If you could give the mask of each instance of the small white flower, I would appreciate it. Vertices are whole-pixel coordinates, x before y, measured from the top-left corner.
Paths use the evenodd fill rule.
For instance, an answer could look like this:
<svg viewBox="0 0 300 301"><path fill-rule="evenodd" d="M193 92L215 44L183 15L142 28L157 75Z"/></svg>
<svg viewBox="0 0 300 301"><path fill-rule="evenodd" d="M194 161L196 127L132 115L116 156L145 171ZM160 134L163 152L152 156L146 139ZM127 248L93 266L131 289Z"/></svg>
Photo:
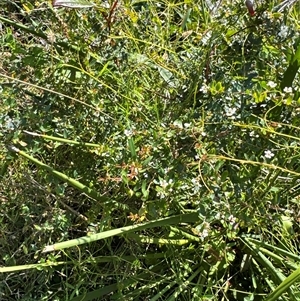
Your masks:
<svg viewBox="0 0 300 301"><path fill-rule="evenodd" d="M175 120L173 123L174 126L179 128L182 129L183 127L182 121L180 120Z"/></svg>
<svg viewBox="0 0 300 301"><path fill-rule="evenodd" d="M201 187L201 184L200 184L198 179L197 178L193 178L191 181L194 186L193 189L193 193L195 194L199 192Z"/></svg>
<svg viewBox="0 0 300 301"><path fill-rule="evenodd" d="M258 138L259 136L254 132L256 131L252 131L249 133L250 137L254 137Z"/></svg>
<svg viewBox="0 0 300 301"><path fill-rule="evenodd" d="M262 18L265 19L269 19L273 18L270 12L264 11L262 14Z"/></svg>
<svg viewBox="0 0 300 301"><path fill-rule="evenodd" d="M283 39L287 37L288 33L289 27L285 25L284 25L282 26L281 27L281 28L278 34L279 37L283 38Z"/></svg>
<svg viewBox="0 0 300 301"><path fill-rule="evenodd" d="M234 119L235 117L234 115L236 114L236 110L238 109L235 108L225 107L225 112L226 116L232 118L230 119Z"/></svg>
<svg viewBox="0 0 300 301"><path fill-rule="evenodd" d="M285 87L283 91L286 93L292 93L293 91L292 87Z"/></svg>
<svg viewBox="0 0 300 301"><path fill-rule="evenodd" d="M13 120L8 116L7 116L4 118L5 122L4 127L9 130L13 130L15 127L13 123Z"/></svg>
<svg viewBox="0 0 300 301"><path fill-rule="evenodd" d="M268 159L272 159L270 158L274 157L274 152L273 154L270 150L266 150L265 152L264 150L264 157Z"/></svg>
<svg viewBox="0 0 300 301"><path fill-rule="evenodd" d="M229 223L232 225L236 222L236 218L232 215L231 214L228 218Z"/></svg>
<svg viewBox="0 0 300 301"><path fill-rule="evenodd" d="M220 221L224 221L225 217L225 215L220 213L219 211L215 216L215 219Z"/></svg>
<svg viewBox="0 0 300 301"><path fill-rule="evenodd" d="M161 180L159 184L160 184L160 186L164 189L168 186L168 182L165 180Z"/></svg>
<svg viewBox="0 0 300 301"><path fill-rule="evenodd" d="M212 33L210 32L208 32L204 34L202 38L202 41L203 45L207 45L209 40L210 40L210 39L212 35Z"/></svg>
<svg viewBox="0 0 300 301"><path fill-rule="evenodd" d="M208 91L208 89L207 85L203 84L200 89L199 91L204 93L205 95Z"/></svg>
<svg viewBox="0 0 300 301"><path fill-rule="evenodd" d="M271 88L275 88L277 85L278 84L272 81L270 81L267 83L267 87L268 86Z"/></svg>
<svg viewBox="0 0 300 301"><path fill-rule="evenodd" d="M128 137L131 137L133 135L133 131L131 129L128 129L124 130L124 135Z"/></svg>
<svg viewBox="0 0 300 301"><path fill-rule="evenodd" d="M163 179L160 179L159 183L158 183L161 187L162 188L165 190L167 187L172 185L173 181L174 180L170 179L167 181ZM172 188L167 189L170 191L172 191Z"/></svg>
<svg viewBox="0 0 300 301"><path fill-rule="evenodd" d="M200 235L202 239L203 239L208 236L209 232L208 229L204 229Z"/></svg>
<svg viewBox="0 0 300 301"><path fill-rule="evenodd" d="M157 197L160 197L158 198L163 199L166 195L163 191L159 191L158 193L157 191Z"/></svg>
<svg viewBox="0 0 300 301"><path fill-rule="evenodd" d="M198 180L197 178L193 178L191 181L194 185L200 182Z"/></svg>

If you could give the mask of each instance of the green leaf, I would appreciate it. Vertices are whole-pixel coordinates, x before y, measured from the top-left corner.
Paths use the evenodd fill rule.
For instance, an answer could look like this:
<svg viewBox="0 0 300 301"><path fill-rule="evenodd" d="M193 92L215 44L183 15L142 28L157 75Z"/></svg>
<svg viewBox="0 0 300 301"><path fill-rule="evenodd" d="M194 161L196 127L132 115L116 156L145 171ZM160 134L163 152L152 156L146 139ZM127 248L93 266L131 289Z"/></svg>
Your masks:
<svg viewBox="0 0 300 301"><path fill-rule="evenodd" d="M294 232L293 227L293 223L292 218L283 215L281 216L283 229L283 234L293 234Z"/></svg>
<svg viewBox="0 0 300 301"><path fill-rule="evenodd" d="M292 84L299 69L300 65L300 41L298 41L297 48L295 53L291 60L289 65L284 74L283 79L281 83L281 87L282 91L285 87L292 87Z"/></svg>
<svg viewBox="0 0 300 301"><path fill-rule="evenodd" d="M132 158L135 160L136 160L137 156L135 148L135 144L133 138L129 138L128 140L128 144Z"/></svg>

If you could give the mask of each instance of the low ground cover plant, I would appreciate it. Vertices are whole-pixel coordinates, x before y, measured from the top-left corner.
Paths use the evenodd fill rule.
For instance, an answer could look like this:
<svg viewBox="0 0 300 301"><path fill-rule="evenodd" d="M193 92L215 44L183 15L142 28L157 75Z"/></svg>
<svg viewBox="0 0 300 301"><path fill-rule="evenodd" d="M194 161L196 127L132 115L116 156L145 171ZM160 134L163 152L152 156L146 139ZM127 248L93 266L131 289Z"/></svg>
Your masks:
<svg viewBox="0 0 300 301"><path fill-rule="evenodd" d="M299 4L294 1L256 2L252 12L240 1L83 1L61 1L19 0L0 4L0 89L1 95L0 130L0 297L4 300L277 300L299 300L299 188L300 168L298 163L300 86L298 69L300 65Z"/></svg>

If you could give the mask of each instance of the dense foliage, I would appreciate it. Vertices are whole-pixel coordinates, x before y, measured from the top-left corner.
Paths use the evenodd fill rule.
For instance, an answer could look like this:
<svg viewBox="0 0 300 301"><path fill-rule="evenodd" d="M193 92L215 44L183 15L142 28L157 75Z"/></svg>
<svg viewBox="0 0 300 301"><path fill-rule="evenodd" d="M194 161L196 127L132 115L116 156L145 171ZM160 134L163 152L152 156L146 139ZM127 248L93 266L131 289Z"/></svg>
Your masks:
<svg viewBox="0 0 300 301"><path fill-rule="evenodd" d="M49 2L38 0L8 0L0 4L0 83L1 100L0 113L0 273L0 300L278 300L299 300L300 289L297 283L299 275L299 190L300 168L298 161L300 90L298 69L300 65L300 7L298 3L289 8L277 10L278 1L257 1L255 15L250 17L243 1L94 1L95 6L86 8L54 8Z"/></svg>

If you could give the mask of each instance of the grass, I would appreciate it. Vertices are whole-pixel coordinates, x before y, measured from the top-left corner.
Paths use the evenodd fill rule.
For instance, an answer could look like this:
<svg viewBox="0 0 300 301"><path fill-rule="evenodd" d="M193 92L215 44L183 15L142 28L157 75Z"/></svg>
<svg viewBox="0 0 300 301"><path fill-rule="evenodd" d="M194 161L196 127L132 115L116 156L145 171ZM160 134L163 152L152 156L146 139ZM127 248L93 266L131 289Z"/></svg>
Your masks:
<svg viewBox="0 0 300 301"><path fill-rule="evenodd" d="M23 0L0 4L0 86L1 96L0 119L0 188L0 297L6 300L171 300L299 300L299 163L299 17L298 4L278 13L278 2L256 3L256 16L249 16L246 7L238 1L222 1L218 7L207 1L190 2L164 1L95 1L95 6L86 8L55 8L43 1Z"/></svg>

